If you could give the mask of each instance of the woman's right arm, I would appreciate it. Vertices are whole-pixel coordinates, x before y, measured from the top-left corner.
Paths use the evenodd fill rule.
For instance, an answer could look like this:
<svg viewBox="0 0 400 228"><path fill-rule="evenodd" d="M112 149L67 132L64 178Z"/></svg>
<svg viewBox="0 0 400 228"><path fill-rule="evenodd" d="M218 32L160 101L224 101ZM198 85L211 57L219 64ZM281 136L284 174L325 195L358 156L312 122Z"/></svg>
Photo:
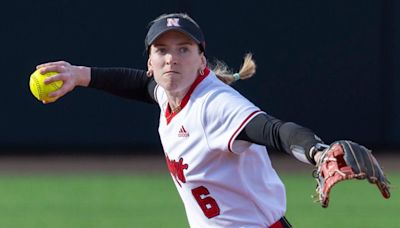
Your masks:
<svg viewBox="0 0 400 228"><path fill-rule="evenodd" d="M151 78L147 76L145 71L136 69L126 68L103 68L79 66L72 65L64 61L57 62L52 62L39 65L35 68L40 69L42 74L53 71L59 72L58 74L46 79L44 83L49 83L60 80L63 81L63 86L58 90L50 94L48 96L59 98L71 91L78 86L89 87L105 91L115 95L130 99L138 100L149 103L154 103L154 89L156 85L155 81Z"/></svg>

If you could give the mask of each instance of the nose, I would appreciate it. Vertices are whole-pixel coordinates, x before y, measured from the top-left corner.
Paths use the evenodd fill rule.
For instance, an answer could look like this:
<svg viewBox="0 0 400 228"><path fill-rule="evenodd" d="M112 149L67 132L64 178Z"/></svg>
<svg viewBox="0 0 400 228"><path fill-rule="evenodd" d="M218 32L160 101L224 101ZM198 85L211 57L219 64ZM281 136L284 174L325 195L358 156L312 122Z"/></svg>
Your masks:
<svg viewBox="0 0 400 228"><path fill-rule="evenodd" d="M170 53L166 55L166 63L169 65L176 65L178 61L178 60L177 56L171 53Z"/></svg>

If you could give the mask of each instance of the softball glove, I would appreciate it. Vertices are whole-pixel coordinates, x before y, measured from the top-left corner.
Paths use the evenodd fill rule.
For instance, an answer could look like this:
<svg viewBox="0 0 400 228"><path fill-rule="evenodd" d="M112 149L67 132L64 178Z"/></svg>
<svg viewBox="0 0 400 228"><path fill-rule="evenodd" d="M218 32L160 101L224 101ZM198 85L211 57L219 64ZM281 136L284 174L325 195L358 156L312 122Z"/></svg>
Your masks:
<svg viewBox="0 0 400 228"><path fill-rule="evenodd" d="M358 179L367 179L372 184L376 184L385 199L390 197L389 184L390 184L377 161L370 150L359 144L346 140L341 140L333 143L326 149L322 153L320 158L316 165L316 169L313 174L317 181L316 196L318 197L317 201L319 201L324 208L328 207L330 191L334 185L343 180Z"/></svg>

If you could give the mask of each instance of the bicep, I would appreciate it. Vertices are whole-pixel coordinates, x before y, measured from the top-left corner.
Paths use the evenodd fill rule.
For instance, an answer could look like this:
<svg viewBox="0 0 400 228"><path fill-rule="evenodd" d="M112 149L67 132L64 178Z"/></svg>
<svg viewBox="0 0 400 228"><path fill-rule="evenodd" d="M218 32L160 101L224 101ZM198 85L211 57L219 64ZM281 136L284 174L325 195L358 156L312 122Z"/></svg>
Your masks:
<svg viewBox="0 0 400 228"><path fill-rule="evenodd" d="M283 123L284 122L271 116L263 113L256 116L250 121L240 133L237 139L240 140L244 140L249 142L267 146L268 148L272 148L279 151L283 151L281 140L279 134L279 130Z"/></svg>

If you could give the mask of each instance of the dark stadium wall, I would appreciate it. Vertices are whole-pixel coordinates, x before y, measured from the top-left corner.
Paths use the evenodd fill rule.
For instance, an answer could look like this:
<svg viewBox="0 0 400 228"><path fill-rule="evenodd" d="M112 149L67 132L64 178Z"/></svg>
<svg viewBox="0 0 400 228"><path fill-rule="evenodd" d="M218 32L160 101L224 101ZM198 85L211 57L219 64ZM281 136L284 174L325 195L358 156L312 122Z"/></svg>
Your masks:
<svg viewBox="0 0 400 228"><path fill-rule="evenodd" d="M399 3L393 0L385 1L366 0L362 1L262 1L203 1L104 1L88 2L73 0L53 1L48 0L39 2L29 1L23 3L8 1L1 10L2 32L2 50L1 61L3 73L2 89L3 107L0 113L2 136L0 140L1 152L25 150L36 151L62 148L66 150L87 149L96 151L141 150L160 148L157 126L159 115L158 107L116 97L91 89L78 88L54 104L44 105L34 99L28 88L29 75L37 64L49 61L65 60L77 65L98 66L102 67L115 66L145 68L146 64L143 41L146 34L147 23L162 13L173 12L187 12L197 20L204 30L207 42L207 57L211 62L216 58L224 61L234 69L238 69L245 52L252 52L258 65L256 76L252 80L237 82L234 87L268 113L284 120L293 121L311 128L328 142L333 140L346 138L377 147L398 147L400 143L400 112L399 45L394 44L399 36Z"/></svg>

